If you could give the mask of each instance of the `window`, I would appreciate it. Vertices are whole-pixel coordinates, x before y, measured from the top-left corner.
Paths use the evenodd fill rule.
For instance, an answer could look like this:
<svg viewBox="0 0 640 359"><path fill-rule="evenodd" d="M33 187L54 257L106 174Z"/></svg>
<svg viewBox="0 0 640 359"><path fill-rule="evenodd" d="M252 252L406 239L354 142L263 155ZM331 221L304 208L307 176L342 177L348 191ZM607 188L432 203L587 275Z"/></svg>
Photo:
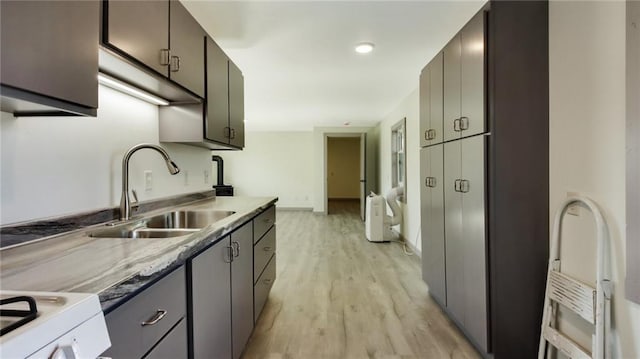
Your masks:
<svg viewBox="0 0 640 359"><path fill-rule="evenodd" d="M406 118L403 118L392 127L391 147L392 157L392 187L404 186L406 191L405 181L406 175L406 133L405 128ZM404 195L399 198L401 202L406 203L406 196Z"/></svg>

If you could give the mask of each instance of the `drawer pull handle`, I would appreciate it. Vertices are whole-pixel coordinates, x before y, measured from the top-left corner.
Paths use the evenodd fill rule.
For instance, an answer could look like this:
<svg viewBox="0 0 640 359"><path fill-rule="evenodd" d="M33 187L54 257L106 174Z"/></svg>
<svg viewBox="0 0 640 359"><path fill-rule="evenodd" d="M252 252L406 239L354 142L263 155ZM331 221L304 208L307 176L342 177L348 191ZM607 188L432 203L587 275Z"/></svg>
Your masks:
<svg viewBox="0 0 640 359"><path fill-rule="evenodd" d="M268 252L272 250L272 248L270 247L265 247L262 249L266 252Z"/></svg>
<svg viewBox="0 0 640 359"><path fill-rule="evenodd" d="M272 279L264 279L263 282L265 285L270 285L272 283Z"/></svg>
<svg viewBox="0 0 640 359"><path fill-rule="evenodd" d="M158 309L156 313L147 321L140 322L142 326L148 326L153 325L157 323L165 317L168 311L164 310Z"/></svg>

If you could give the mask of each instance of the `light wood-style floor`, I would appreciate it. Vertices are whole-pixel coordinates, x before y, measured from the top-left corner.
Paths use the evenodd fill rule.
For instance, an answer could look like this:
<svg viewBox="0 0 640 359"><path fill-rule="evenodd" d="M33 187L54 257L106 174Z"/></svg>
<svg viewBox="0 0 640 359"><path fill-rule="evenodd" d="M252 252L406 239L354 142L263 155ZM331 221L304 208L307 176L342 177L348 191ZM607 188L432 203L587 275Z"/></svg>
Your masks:
<svg viewBox="0 0 640 359"><path fill-rule="evenodd" d="M419 258L406 256L398 243L370 243L364 237L364 223L360 220L358 204L341 201L330 204L330 215L325 216L306 211L277 211L277 278L266 305L242 358L480 358L477 353L428 295L427 288L422 280Z"/></svg>

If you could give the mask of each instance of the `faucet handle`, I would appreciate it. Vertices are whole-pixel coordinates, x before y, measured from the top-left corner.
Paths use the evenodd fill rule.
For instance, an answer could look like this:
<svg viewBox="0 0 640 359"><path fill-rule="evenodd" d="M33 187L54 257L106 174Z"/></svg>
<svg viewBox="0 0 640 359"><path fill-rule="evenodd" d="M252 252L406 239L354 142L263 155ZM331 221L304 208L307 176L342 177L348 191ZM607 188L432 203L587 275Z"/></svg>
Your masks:
<svg viewBox="0 0 640 359"><path fill-rule="evenodd" d="M131 203L131 207L137 207L139 206L139 202L136 190L134 189L131 190L131 191L134 198L135 202Z"/></svg>

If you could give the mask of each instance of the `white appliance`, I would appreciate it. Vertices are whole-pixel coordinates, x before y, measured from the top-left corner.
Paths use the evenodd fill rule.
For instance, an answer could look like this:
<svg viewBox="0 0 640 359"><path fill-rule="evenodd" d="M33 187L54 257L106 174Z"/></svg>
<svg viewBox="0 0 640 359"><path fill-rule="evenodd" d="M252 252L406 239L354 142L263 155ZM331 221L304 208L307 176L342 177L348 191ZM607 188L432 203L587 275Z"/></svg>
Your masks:
<svg viewBox="0 0 640 359"><path fill-rule="evenodd" d="M386 214L386 204L383 197L372 193L366 197L365 226L365 234L367 239L371 242L384 242L384 228L385 230L384 217Z"/></svg>
<svg viewBox="0 0 640 359"><path fill-rule="evenodd" d="M0 299L6 302L9 298L26 297L32 298L37 312L32 320L26 322L14 329L9 328L15 323L21 320L29 311L29 303L23 300L15 303L4 304L0 306L2 313L0 319L1 329L12 329L0 337L0 358L6 359L31 358L71 359L97 358L111 345L104 317L98 297L94 294L76 293L9 291L2 290L0 294ZM14 314L23 314L18 317Z"/></svg>
<svg viewBox="0 0 640 359"><path fill-rule="evenodd" d="M385 242L399 239L399 235L392 230L392 226L400 224L402 217L402 212L396 200L405 193L402 185L391 189L386 196L386 203L384 197L371 192L366 198L365 221L365 237L371 242ZM386 204L388 203L394 216L390 216L386 214Z"/></svg>

